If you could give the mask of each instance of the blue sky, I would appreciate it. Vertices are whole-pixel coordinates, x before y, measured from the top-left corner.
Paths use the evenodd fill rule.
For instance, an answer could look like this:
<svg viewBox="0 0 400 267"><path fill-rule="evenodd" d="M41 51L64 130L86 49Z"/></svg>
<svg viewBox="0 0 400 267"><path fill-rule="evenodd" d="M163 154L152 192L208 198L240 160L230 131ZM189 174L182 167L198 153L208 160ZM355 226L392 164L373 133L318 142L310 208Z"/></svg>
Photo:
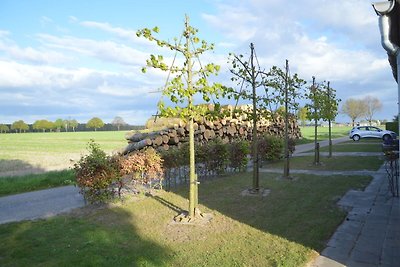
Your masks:
<svg viewBox="0 0 400 267"><path fill-rule="evenodd" d="M141 28L159 26L161 38L172 40L181 34L185 14L189 15L192 26L198 28L200 37L215 44L215 51L205 55L202 61L220 64L222 68L218 80L229 84L230 75L227 60L229 52L248 55L250 42L254 43L261 66L266 69L276 65L283 68L285 60L289 60L291 71L309 82L314 75L318 81L329 80L343 103L348 97L359 98L369 95L376 97L383 103L383 109L375 115L376 119L392 119L397 112L397 85L393 80L385 52L381 46L377 18L371 6L371 1L351 0L308 0L288 2L275 0L157 1L100 0L96 1L45 1L1 0L0 5L0 100L1 104L0 123L9 123L22 119L30 124L39 119L75 119L84 123L95 115L110 123L115 116L120 116L129 124L143 124L156 110L160 94L151 93L165 84L166 75L155 71L144 74L139 71L150 54L163 54L170 60L173 55L136 36L135 32ZM339 115L337 121L350 121L346 116Z"/></svg>

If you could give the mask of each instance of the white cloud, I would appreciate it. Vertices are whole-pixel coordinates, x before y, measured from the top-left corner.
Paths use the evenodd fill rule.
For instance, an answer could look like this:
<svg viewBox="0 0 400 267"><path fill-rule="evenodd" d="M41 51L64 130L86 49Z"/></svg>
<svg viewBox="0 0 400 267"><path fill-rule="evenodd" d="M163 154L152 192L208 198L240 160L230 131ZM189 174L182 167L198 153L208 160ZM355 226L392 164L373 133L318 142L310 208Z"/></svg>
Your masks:
<svg viewBox="0 0 400 267"><path fill-rule="evenodd" d="M62 36L57 32L60 28L50 17L42 16L39 20L42 26L42 33L28 32L29 38L37 37L32 44L24 45L11 39L11 33L0 29L0 99L12 99L6 103L11 105L9 113L18 113L18 104L47 109L58 116L66 114L86 120L85 116L104 116L105 119L120 115L128 122L143 123L145 118L154 113L159 95L147 93L164 86L167 73L149 68L146 74L139 72L151 53L164 55L166 63L171 64L174 53L143 38L137 38L134 26L115 26L114 22L83 20L70 16L69 23L62 25L64 31L69 33ZM385 106L390 106L397 95L385 53L380 46L377 19L368 1L360 0L339 0L335 1L321 0L309 0L289 2L278 0L244 0L205 1L212 7L199 16L218 34L216 52L204 54L201 60L203 65L211 61L222 66L221 73L215 80L229 84L230 75L227 60L229 51L249 56L249 43L254 42L260 64L267 69L274 65L283 67L285 59L289 60L292 72L299 73L302 78L309 79L315 75L319 81L330 80L342 99L351 96L363 96L370 93L381 94ZM385 107L386 113L391 115L392 109ZM213 36L208 36L207 40L214 43ZM33 111L40 116L44 111ZM181 56L176 62L183 63ZM66 108L57 112L56 108ZM23 116L31 114L30 110ZM37 40L40 44L35 46Z"/></svg>
<svg viewBox="0 0 400 267"><path fill-rule="evenodd" d="M107 81L103 82L99 87L98 85L97 91L103 94L114 96L123 97L128 97L139 96L139 97L149 93L150 89L151 88L145 87L136 88L117 85L109 85Z"/></svg>
<svg viewBox="0 0 400 267"><path fill-rule="evenodd" d="M38 37L43 44L51 48L55 48L65 50L99 59L106 62L133 65L143 65L148 57L148 54L123 44L118 44L111 41L99 41L92 39L86 39L69 36L60 37L46 34L39 34Z"/></svg>
<svg viewBox="0 0 400 267"><path fill-rule="evenodd" d="M74 86L78 82L91 75L91 74L95 72L87 69L79 69L71 70L49 66L39 65L30 65L7 61L0 61L0 73L3 73L0 77L0 88L5 88L12 87L17 88L28 87L57 88L66 88Z"/></svg>
<svg viewBox="0 0 400 267"><path fill-rule="evenodd" d="M43 48L21 47L17 45L14 41L9 38L10 34L5 31L0 31L0 55L1 57L1 52L8 58L12 60L19 60L42 64L54 64L64 62L71 60L67 56L59 52Z"/></svg>
<svg viewBox="0 0 400 267"><path fill-rule="evenodd" d="M203 19L213 26L220 29L222 31L229 37L241 41L245 41L251 38L256 34L257 30L257 26L259 23L259 18L255 16L252 12L244 10L241 8L226 4L218 6L219 14L217 15L205 14L207 13L202 14Z"/></svg>
<svg viewBox="0 0 400 267"><path fill-rule="evenodd" d="M110 33L115 34L120 37L131 41L136 42L142 39L137 38L136 33L136 31L132 30L130 30L118 27L113 27L111 24L103 22L89 21L83 21L79 23L83 26L97 29Z"/></svg>

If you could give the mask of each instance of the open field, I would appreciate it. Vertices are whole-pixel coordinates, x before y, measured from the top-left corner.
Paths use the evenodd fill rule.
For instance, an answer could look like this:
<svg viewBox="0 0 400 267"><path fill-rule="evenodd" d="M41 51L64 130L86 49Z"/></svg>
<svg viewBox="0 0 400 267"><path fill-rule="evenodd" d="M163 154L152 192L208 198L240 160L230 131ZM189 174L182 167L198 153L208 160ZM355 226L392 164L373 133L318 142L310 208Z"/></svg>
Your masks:
<svg viewBox="0 0 400 267"><path fill-rule="evenodd" d="M5 134L1 135L0 144L3 149L0 152L0 176L3 176L1 186L3 190L0 195L4 195L52 187L61 185L70 184L73 177L72 171L54 171L47 174L46 172L56 168L64 169L72 166L71 161L72 157L66 159L66 156L72 155L79 159L79 157L86 153L86 146L88 141L92 138L98 142L104 150L110 153L115 149L125 146L124 136L125 132L81 132L79 133L43 133L21 134ZM371 170L377 170L382 163L382 159L373 156L365 157L337 157L329 158L321 156L322 165L316 166L312 164L314 156L292 157L290 165L292 169L328 170L332 171ZM350 140L346 142L337 144L333 146L333 152L382 152L380 139L366 138L356 142ZM283 161L272 162L264 163L264 168L283 168ZM347 130L343 127L336 130L337 135L343 135ZM302 129L306 136L311 133L311 127ZM45 174L17 175L25 172L29 173L36 172ZM324 147L320 150L324 152L328 151L328 147ZM26 157L26 161L20 160ZM54 178L50 182L50 176ZM321 132L323 137L324 131L319 131Z"/></svg>
<svg viewBox="0 0 400 267"><path fill-rule="evenodd" d="M304 266L317 255L316 251L321 251L326 241L345 217L345 212L338 209L335 203L349 188L362 189L369 183L371 177L359 176L343 176L321 177L310 175L299 175L297 181L277 180L274 174L260 174L260 186L271 189L270 195L266 197L243 197L239 193L251 184L251 173L244 173L220 178L201 183L199 193L200 209L215 216L206 226L172 225L172 218L182 210L187 208L187 187L182 187L173 192L159 192L156 196L150 197L138 196L135 200L99 209L90 206L65 216L59 216L49 219L0 225L0 266L192 266Z"/></svg>
<svg viewBox="0 0 400 267"><path fill-rule="evenodd" d="M77 160L86 153L86 146L90 139L94 139L100 145L102 149L109 153L126 146L125 131L113 132L97 131L99 132L71 132L49 133L0 134L0 176L9 176L22 175L32 173L42 173L46 171L67 169L72 166L71 160ZM313 142L314 127L301 127L303 139L298 142L299 144ZM346 136L351 127L333 127L333 138L337 137ZM323 140L328 138L328 127L318 127L318 139Z"/></svg>
<svg viewBox="0 0 400 267"><path fill-rule="evenodd" d="M124 137L125 131L103 132L71 132L49 133L34 133L12 134L0 134L0 176L21 175L29 173L41 173L45 171L66 169L72 166L70 160L77 160L86 153L86 146L90 139L94 139L96 143L99 143L102 149L109 153L120 148L124 147L127 143Z"/></svg>

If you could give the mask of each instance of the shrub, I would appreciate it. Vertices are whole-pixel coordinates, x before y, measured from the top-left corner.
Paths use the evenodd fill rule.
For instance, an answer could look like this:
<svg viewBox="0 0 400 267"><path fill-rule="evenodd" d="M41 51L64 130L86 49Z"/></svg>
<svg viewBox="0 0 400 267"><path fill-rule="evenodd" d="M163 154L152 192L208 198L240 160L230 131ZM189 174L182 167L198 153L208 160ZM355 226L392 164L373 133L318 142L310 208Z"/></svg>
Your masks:
<svg viewBox="0 0 400 267"><path fill-rule="evenodd" d="M250 152L250 146L248 141L244 140L239 140L232 142L229 146L229 157L230 167L236 170L242 171L246 169L248 162L248 158L247 156Z"/></svg>
<svg viewBox="0 0 400 267"><path fill-rule="evenodd" d="M75 172L76 181L78 186L80 187L80 191L90 203L104 202L114 197L115 191L113 184L118 182L120 178L118 167L118 163L114 158L108 157L104 151L100 149L99 145L92 140L88 144L88 148L89 154L83 157L76 163L75 163L73 168Z"/></svg>
<svg viewBox="0 0 400 267"><path fill-rule="evenodd" d="M392 122L386 122L386 130L388 130L398 133L396 134L400 134L398 132L398 122L396 121Z"/></svg>
<svg viewBox="0 0 400 267"><path fill-rule="evenodd" d="M130 153L129 155L121 157L119 160L119 165L120 175L124 177L125 183L136 185L136 184L152 186L155 182L161 186L164 175L163 172L163 160L159 154L152 148L147 148L147 149Z"/></svg>
<svg viewBox="0 0 400 267"><path fill-rule="evenodd" d="M289 154L293 154L295 150L296 140L297 139L289 138L288 142L288 146Z"/></svg>
<svg viewBox="0 0 400 267"><path fill-rule="evenodd" d="M209 143L208 154L208 165L211 171L215 171L217 174L221 174L225 172L226 166L227 165L229 161L228 152L228 147L225 143L224 145L221 140L217 139Z"/></svg>
<svg viewBox="0 0 400 267"><path fill-rule="evenodd" d="M259 156L262 160L267 161L274 161L280 159L282 156L283 148L283 144L284 144L282 139L278 137L270 135L264 135L259 138L258 143L258 150Z"/></svg>

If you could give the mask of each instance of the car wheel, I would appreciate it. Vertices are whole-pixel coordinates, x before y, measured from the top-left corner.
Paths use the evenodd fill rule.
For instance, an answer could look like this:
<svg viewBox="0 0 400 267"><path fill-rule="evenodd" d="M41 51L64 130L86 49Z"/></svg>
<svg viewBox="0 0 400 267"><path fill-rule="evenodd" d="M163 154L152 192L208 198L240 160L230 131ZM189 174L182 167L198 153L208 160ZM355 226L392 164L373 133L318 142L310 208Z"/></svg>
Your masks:
<svg viewBox="0 0 400 267"><path fill-rule="evenodd" d="M386 141L390 140L393 138L388 134L386 134L383 136L383 140Z"/></svg>
<svg viewBox="0 0 400 267"><path fill-rule="evenodd" d="M351 138L355 141L359 141L360 140L360 136L359 135L355 135Z"/></svg>

